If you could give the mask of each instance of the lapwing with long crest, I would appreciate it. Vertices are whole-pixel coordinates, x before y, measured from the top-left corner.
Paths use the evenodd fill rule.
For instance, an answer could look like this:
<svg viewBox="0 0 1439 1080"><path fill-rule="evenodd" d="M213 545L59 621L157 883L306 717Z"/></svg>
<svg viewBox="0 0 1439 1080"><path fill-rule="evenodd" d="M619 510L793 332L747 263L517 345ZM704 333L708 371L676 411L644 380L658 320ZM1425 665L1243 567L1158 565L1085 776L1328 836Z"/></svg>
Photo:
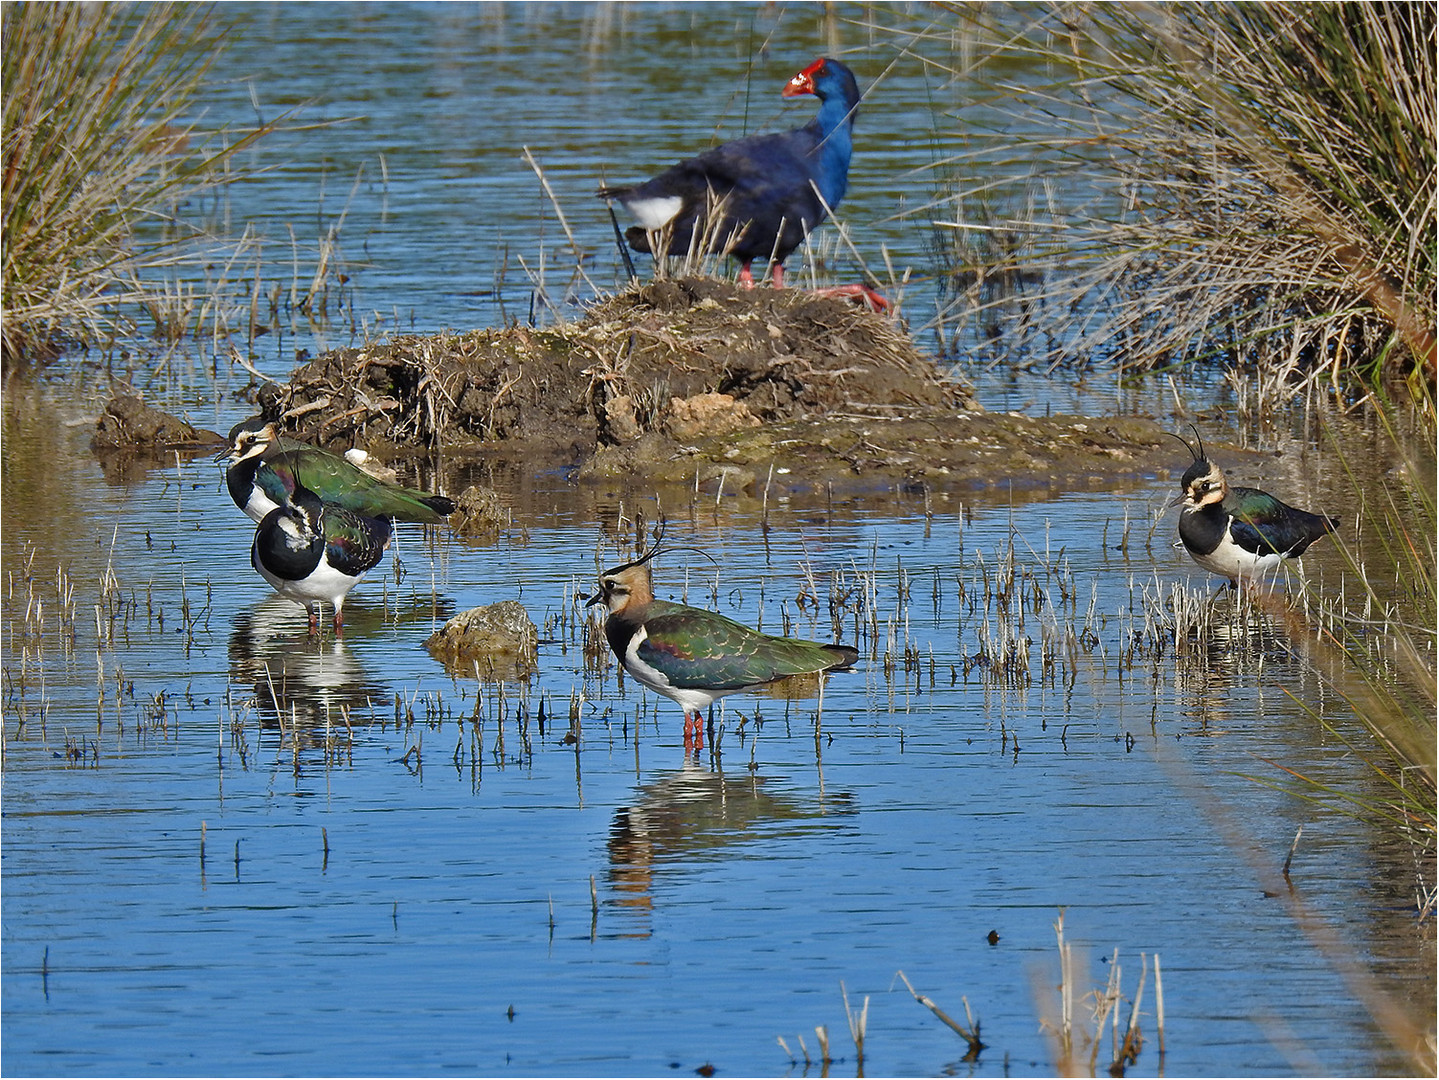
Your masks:
<svg viewBox="0 0 1439 1080"><path fill-rule="evenodd" d="M651 561L661 553L662 528L651 547L635 560L603 572L598 593L587 599L586 606L603 604L609 609L604 627L607 640L626 671L641 684L681 705L685 718L685 751L703 748L703 711L721 696L757 689L786 677L844 671L857 662L860 654L852 646L765 635L718 613L654 597Z"/></svg>
<svg viewBox="0 0 1439 1080"><path fill-rule="evenodd" d="M389 519L363 515L325 502L303 486L294 488L285 503L269 510L257 528L251 551L252 567L282 596L304 606L309 616L309 633L318 634L320 604L328 604L332 610L335 636L342 636L342 610L346 596L369 570L380 562L392 536Z"/></svg>
<svg viewBox="0 0 1439 1080"><path fill-rule="evenodd" d="M268 513L291 502L297 486L306 488L325 504L367 517L439 525L455 506L448 497L396 485L377 478L346 459L321 448L282 436L274 422L257 417L238 423L230 432L231 446L216 457L217 462L229 462L226 477L227 488L235 504L253 520L262 522Z"/></svg>
<svg viewBox="0 0 1439 1080"><path fill-rule="evenodd" d="M1181 495L1169 505L1185 504L1179 520L1179 538L1194 561L1204 569L1227 578L1232 588L1242 581L1255 581L1271 573L1287 561L1299 558L1315 541L1337 529L1338 519L1298 509L1261 490L1229 484L1222 470L1208 459L1196 429L1197 448L1178 435L1170 435L1190 450L1193 460L1180 479Z"/></svg>

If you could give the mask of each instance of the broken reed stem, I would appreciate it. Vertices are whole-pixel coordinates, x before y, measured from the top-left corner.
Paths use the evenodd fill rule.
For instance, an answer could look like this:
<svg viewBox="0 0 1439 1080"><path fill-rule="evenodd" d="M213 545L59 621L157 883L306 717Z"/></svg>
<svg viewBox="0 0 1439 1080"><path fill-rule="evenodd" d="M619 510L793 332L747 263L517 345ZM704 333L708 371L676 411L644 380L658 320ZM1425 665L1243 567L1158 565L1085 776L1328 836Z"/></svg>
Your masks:
<svg viewBox="0 0 1439 1080"><path fill-rule="evenodd" d="M1120 982L1121 972L1119 960L1119 951L1116 947L1109 966L1107 984L1102 994L1096 993L1095 1023L1096 1027L1090 1049L1089 1072L1093 1076L1103 1039L1103 1030L1107 1021L1113 1021L1114 1034L1115 1060L1119 1060L1117 1029L1117 1007L1120 995Z"/></svg>
<svg viewBox="0 0 1439 1080"><path fill-rule="evenodd" d="M1162 1058L1165 1053L1164 1022L1164 1008L1160 959L1157 952L1154 956L1155 989L1156 1003L1156 1023L1159 1054Z"/></svg>
<svg viewBox="0 0 1439 1080"><path fill-rule="evenodd" d="M1304 827L1300 824L1283 865L1282 872L1286 882L1290 877L1290 870L1293 858L1296 852Z"/></svg>
<svg viewBox="0 0 1439 1080"><path fill-rule="evenodd" d="M829 1052L829 1041L827 1027L823 1025L820 1025L815 1027L815 1032L819 1047L820 1061L821 1065L828 1065L833 1061Z"/></svg>
<svg viewBox="0 0 1439 1080"><path fill-rule="evenodd" d="M576 268L581 277L592 290L596 288L578 259L579 253L583 250L577 242L568 222L542 168L532 155L529 149L527 145L523 149L523 158L535 173L556 215L557 220L565 234L572 252L577 256Z"/></svg>
<svg viewBox="0 0 1439 1080"><path fill-rule="evenodd" d="M1122 1043L1118 1047L1115 1058L1110 1070L1112 1075L1117 1070L1121 1071L1136 1062L1142 1043L1138 1024L1142 999L1147 979L1148 968L1146 955L1141 952L1141 975L1132 1002L1131 1013Z"/></svg>
<svg viewBox="0 0 1439 1080"><path fill-rule="evenodd" d="M1061 1050L1061 1059L1066 1068L1071 1064L1073 1047L1072 1036L1073 981L1071 947L1064 941L1063 926L1064 913L1061 909L1055 925L1061 964L1061 1028L1060 1032Z"/></svg>
<svg viewBox="0 0 1439 1080"><path fill-rule="evenodd" d="M986 1047L979 1038L980 1024L974 1020L966 997L962 999L969 1025L968 1027L951 1017L930 998L918 992L912 985L903 971L898 971L898 976L904 983L916 1001L927 1008L943 1023L962 1037L968 1045L971 1053L976 1054Z"/></svg>
<svg viewBox="0 0 1439 1080"><path fill-rule="evenodd" d="M857 1014L851 1009L845 985L842 979L840 985L848 1024L851 1035L856 1047L858 1067L862 1070L864 1054L864 1042L867 1023L867 1017L869 1002L869 995L865 996L861 1010Z"/></svg>

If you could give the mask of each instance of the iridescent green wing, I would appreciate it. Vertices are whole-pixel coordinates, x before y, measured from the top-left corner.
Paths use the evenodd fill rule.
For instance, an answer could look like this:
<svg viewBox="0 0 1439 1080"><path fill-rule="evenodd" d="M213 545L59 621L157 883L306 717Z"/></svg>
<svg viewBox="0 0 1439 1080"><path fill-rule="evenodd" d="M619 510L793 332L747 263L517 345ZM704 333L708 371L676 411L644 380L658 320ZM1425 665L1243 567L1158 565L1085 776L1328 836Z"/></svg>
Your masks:
<svg viewBox="0 0 1439 1080"><path fill-rule="evenodd" d="M453 509L453 503L448 498L398 486L374 478L345 459L313 447L290 450L268 457L257 474L257 481L268 495L271 491L262 475L268 469L275 475L271 481L292 492L297 481L316 493L325 503L371 517L384 517L427 524L439 524Z"/></svg>
<svg viewBox="0 0 1439 1080"><path fill-rule="evenodd" d="M769 637L714 612L658 601L651 604L644 620L648 639L636 650L640 660L662 672L677 687L729 690L764 684L787 676L824 671L851 663L857 658L853 650L797 639Z"/></svg>
<svg viewBox="0 0 1439 1080"><path fill-rule="evenodd" d="M1270 554L1284 549L1271 542L1270 533L1274 524L1282 519L1285 506L1280 500L1260 490L1242 487L1231 487L1221 506L1224 512L1231 515L1230 534L1235 543L1249 552L1260 554Z"/></svg>
<svg viewBox="0 0 1439 1080"><path fill-rule="evenodd" d="M1222 504L1222 509L1231 516L1230 534L1234 541L1246 550L1258 554L1300 554L1314 541L1333 529L1337 523L1332 519L1292 507L1262 490L1243 487L1232 487Z"/></svg>
<svg viewBox="0 0 1439 1080"><path fill-rule="evenodd" d="M354 577L366 572L380 562L390 540L391 528L387 521L359 514L331 505L323 509L323 527L326 543L326 557L331 566Z"/></svg>

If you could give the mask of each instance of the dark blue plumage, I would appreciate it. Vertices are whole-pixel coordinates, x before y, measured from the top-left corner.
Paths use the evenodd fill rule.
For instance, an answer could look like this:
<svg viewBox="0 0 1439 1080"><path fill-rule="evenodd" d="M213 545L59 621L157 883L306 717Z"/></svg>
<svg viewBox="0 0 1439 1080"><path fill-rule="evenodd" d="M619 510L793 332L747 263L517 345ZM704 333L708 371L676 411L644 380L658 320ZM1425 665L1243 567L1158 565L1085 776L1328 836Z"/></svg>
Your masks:
<svg viewBox="0 0 1439 1080"><path fill-rule="evenodd" d="M846 192L852 147L851 130L861 97L854 76L844 64L821 57L787 82L782 96L817 95L821 103L817 115L806 125L788 132L756 135L729 142L673 166L647 182L630 187L602 188L599 195L623 203L641 223L625 233L629 244L635 251L650 252L652 241L668 235L667 255L684 255L702 243L709 252L726 252L741 262L741 282L752 282L751 262L759 258L772 265L775 286L782 286L784 261L840 202ZM723 220L709 220L716 211Z"/></svg>

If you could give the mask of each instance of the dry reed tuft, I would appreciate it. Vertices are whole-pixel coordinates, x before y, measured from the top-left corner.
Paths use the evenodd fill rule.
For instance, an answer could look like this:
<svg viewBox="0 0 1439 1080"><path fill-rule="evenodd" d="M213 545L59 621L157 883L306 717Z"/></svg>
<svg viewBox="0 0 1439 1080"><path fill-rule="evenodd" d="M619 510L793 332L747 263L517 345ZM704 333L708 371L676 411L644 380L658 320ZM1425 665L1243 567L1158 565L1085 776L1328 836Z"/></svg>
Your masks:
<svg viewBox="0 0 1439 1080"><path fill-rule="evenodd" d="M96 343L130 328L122 310L129 304L149 313L161 337L174 338L192 327L210 301L183 287L157 280L194 234L174 228L176 207L199 191L236 178L226 163L240 150L284 121L279 120L242 132L201 132L193 118L196 98L224 39L203 8L169 4L143 7L30 3L4 6L3 201L4 365L9 367L53 355L66 341ZM141 230L156 234L143 242L136 237Z"/></svg>
<svg viewBox="0 0 1439 1080"><path fill-rule="evenodd" d="M936 187L953 210L935 231L940 264L975 305L964 314L1017 335L1042 367L1113 361L1128 370L1147 370L1215 358L1236 369L1273 372L1291 390L1297 378L1433 380L1435 373L1436 200L1435 7L1422 4L1272 4L1254 5L965 6L955 13L973 36L973 53L949 73L974 85L975 114L994 118L987 132L960 116L965 144L936 166ZM952 48L952 27L937 22L906 44L942 67Z"/></svg>
<svg viewBox="0 0 1439 1080"><path fill-rule="evenodd" d="M1054 925L1060 959L1058 1016L1051 1006L1044 1009L1041 1025L1055 1040L1057 1073L1064 1076L1095 1075L1106 1026L1110 1027L1110 1061L1104 1069L1110 1076L1122 1076L1136 1064L1144 1043L1140 1026L1141 1009L1148 980L1149 957L1141 953L1141 972L1132 999L1127 1021L1122 1021L1122 973L1118 947L1114 950L1105 987L1085 993L1078 1001L1090 1001L1093 1033L1076 1021L1076 1005L1080 974L1074 948L1064 935L1064 913L1062 909ZM1155 1010L1161 1065L1164 1051L1162 986L1159 981L1159 958L1157 953L1153 956L1156 1001Z"/></svg>

